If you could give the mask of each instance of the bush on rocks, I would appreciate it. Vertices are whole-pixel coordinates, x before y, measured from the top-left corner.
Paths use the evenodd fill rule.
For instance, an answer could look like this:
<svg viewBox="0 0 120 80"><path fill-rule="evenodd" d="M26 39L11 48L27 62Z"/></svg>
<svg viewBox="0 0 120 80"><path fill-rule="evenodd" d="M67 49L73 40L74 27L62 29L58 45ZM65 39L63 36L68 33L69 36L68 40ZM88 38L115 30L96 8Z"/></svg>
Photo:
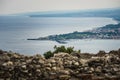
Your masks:
<svg viewBox="0 0 120 80"><path fill-rule="evenodd" d="M74 47L69 47L65 48L65 46L63 46L57 47L55 44L54 49L53 53L52 51L45 52L44 55L45 58L48 59L54 56L54 54L56 54L62 52L71 54L72 53L80 53L80 50L76 51L75 49L74 51Z"/></svg>

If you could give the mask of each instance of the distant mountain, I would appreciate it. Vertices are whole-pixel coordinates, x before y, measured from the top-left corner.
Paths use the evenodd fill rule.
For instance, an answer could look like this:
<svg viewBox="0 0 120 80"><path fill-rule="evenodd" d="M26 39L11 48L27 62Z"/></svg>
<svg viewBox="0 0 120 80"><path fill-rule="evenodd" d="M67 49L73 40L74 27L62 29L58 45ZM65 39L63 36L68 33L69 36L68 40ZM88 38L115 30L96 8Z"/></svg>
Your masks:
<svg viewBox="0 0 120 80"><path fill-rule="evenodd" d="M39 12L34 12L24 13L20 15L24 15L32 17L109 17L120 20L120 8L117 8L113 9L105 9L91 10L85 10L71 11L53 11Z"/></svg>

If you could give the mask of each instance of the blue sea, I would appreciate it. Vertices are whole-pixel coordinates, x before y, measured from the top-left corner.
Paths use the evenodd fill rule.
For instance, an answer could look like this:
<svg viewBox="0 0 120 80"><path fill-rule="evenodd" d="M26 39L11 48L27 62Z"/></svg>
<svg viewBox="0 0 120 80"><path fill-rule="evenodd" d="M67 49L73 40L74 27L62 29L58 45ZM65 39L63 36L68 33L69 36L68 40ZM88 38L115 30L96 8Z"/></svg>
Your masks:
<svg viewBox="0 0 120 80"><path fill-rule="evenodd" d="M42 54L47 51L49 50L53 50L54 45L60 46L61 45L74 47L76 50L80 49L82 53L83 52L96 53L100 50L104 50L107 52L111 50L116 50L120 48L120 40L81 40L69 40L67 44L60 44L56 42L52 41L30 41L26 39L29 38L36 38L50 35L59 34L70 33L76 31L84 31L99 27L101 27L110 24L115 24L119 23L115 20L111 18L99 17L81 17L83 18L77 17L79 18L73 17L36 17L18 16L0 16L0 49L8 51L11 51L27 55Z"/></svg>

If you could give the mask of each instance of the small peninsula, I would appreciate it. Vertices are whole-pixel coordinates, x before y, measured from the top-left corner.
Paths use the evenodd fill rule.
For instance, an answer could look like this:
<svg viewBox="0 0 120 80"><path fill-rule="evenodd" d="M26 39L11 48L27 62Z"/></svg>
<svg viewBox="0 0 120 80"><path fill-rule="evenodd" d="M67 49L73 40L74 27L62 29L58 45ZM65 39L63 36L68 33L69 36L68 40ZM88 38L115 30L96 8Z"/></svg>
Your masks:
<svg viewBox="0 0 120 80"><path fill-rule="evenodd" d="M55 35L50 35L45 37L41 37L32 39L26 39L29 40L48 40L55 41L59 43L65 44L66 42L65 43L66 40L75 39L120 39L120 23L118 24L110 24L103 27L96 28L91 30L80 32L76 31L72 33L63 34Z"/></svg>

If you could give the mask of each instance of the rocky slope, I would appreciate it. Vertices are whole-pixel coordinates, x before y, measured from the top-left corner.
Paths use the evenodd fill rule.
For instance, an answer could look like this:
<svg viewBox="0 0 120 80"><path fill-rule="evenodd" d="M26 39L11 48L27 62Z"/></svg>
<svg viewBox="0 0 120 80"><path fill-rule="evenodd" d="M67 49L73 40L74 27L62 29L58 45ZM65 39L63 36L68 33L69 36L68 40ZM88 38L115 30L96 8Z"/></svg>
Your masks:
<svg viewBox="0 0 120 80"><path fill-rule="evenodd" d="M0 50L0 80L120 80L120 49L116 51L111 51L108 53L103 52L105 51L101 51L97 54L91 54L85 53L81 54L75 53L70 54L66 53L60 53L53 55L55 56L49 59L46 59L40 55L28 56L17 54L19 53L8 52Z"/></svg>

